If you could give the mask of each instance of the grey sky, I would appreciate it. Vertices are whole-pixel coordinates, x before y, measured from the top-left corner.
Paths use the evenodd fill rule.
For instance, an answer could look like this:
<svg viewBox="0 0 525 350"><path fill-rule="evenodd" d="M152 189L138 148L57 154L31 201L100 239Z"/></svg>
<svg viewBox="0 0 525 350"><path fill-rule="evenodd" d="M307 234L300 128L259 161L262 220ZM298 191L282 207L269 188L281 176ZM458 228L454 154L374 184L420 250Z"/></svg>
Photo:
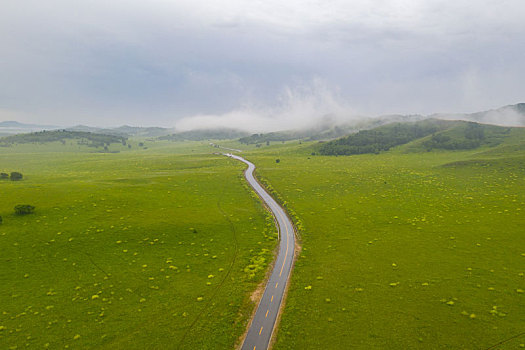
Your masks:
<svg viewBox="0 0 525 350"><path fill-rule="evenodd" d="M525 101L525 3L521 0L429 0L421 1L393 0L313 1L297 0L233 1L171 0L134 1L3 0L0 13L0 119L63 125L84 124L107 126L124 124L176 126L183 128L211 125L246 126L256 130L266 130L306 124L325 114L333 114L336 118L395 113L472 112Z"/></svg>

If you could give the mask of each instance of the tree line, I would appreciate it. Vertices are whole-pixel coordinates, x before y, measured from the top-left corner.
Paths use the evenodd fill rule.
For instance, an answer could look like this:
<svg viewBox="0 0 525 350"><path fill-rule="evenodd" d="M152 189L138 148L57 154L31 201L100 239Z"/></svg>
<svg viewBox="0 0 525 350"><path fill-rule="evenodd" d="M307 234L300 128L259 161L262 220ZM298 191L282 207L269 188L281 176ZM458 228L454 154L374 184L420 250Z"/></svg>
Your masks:
<svg viewBox="0 0 525 350"><path fill-rule="evenodd" d="M423 138L420 143L413 145L429 152L434 149L457 150L473 149L483 145L494 146L502 142L505 137L510 133L511 128L480 124L475 122L434 120L430 119L412 123L396 123L383 126L370 130L363 130L343 138L324 143L319 146L319 153L323 155L347 155L371 153L379 153L383 151L387 151L393 147L401 145Z"/></svg>
<svg viewBox="0 0 525 350"><path fill-rule="evenodd" d="M415 123L398 123L386 125L372 130L362 130L352 135L322 144L319 149L319 153L325 155L346 155L372 153L378 153L382 151L387 151L391 148L426 136L436 132L442 129L441 123L437 122L417 122Z"/></svg>
<svg viewBox="0 0 525 350"><path fill-rule="evenodd" d="M44 131L25 134L20 134L8 136L0 138L0 146L9 146L13 144L41 143L60 142L65 144L65 140L76 139L79 144L84 144L91 147L102 147L114 143L121 143L125 145L128 137L121 136L102 134L87 132L60 130Z"/></svg>

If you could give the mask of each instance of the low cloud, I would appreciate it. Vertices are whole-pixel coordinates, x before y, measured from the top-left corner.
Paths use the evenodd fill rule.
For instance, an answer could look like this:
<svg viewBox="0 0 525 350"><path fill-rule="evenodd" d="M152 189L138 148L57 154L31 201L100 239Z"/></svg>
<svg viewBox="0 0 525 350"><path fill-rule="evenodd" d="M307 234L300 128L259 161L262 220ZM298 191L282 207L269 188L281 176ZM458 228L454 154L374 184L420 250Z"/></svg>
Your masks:
<svg viewBox="0 0 525 350"><path fill-rule="evenodd" d="M511 107L507 107L499 110L490 111L483 115L484 116L478 120L483 123L499 125L506 126L525 126L525 120L524 116Z"/></svg>
<svg viewBox="0 0 525 350"><path fill-rule="evenodd" d="M355 112L339 95L335 90L328 87L326 83L315 79L311 84L302 85L292 88L286 87L282 92L274 106L264 105L254 105L243 107L221 114L196 115L178 120L175 125L176 129L182 131L187 130L209 128L231 128L255 132L264 132L314 127L322 122L339 123L359 118Z"/></svg>

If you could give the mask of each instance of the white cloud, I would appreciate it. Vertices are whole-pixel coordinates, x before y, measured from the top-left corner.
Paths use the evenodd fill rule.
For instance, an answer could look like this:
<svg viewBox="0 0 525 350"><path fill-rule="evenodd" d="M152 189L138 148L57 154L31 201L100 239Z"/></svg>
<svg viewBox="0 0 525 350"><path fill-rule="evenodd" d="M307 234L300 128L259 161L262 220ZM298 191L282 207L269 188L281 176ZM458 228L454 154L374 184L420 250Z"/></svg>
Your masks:
<svg viewBox="0 0 525 350"><path fill-rule="evenodd" d="M270 106L252 106L217 115L198 115L181 119L175 125L178 130L186 130L219 127L246 130L253 132L263 132L306 128L314 126L322 120L328 119L332 122L340 122L357 118L355 112L344 102L340 98L337 93L329 89L324 82L317 79L310 84L284 89L278 103Z"/></svg>
<svg viewBox="0 0 525 350"><path fill-rule="evenodd" d="M113 124L126 123L129 119L165 125L189 115L224 115L234 113L239 120L247 110L258 115L286 115L287 110L301 110L293 102L279 103L278 98L286 88L319 77L328 89L337 92L337 103L351 104L358 112L369 114L476 110L519 102L522 96L525 78L525 3L521 0L454 0L376 0L287 0L228 0L216 1L194 0L115 0L111 1L29 0L5 0L0 11L0 45L2 52L0 76L9 83L0 84L0 108L51 123L67 120L75 123L106 122ZM333 108L315 106L320 112Z"/></svg>

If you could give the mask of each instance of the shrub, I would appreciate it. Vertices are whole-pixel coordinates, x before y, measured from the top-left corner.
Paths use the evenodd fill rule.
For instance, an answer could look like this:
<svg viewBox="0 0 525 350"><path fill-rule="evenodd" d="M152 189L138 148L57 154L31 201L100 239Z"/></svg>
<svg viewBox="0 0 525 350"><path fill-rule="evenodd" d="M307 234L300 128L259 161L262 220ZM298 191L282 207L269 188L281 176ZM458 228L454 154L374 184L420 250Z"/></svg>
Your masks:
<svg viewBox="0 0 525 350"><path fill-rule="evenodd" d="M11 172L10 177L11 180L13 181L17 181L22 180L23 176L21 173L17 172Z"/></svg>
<svg viewBox="0 0 525 350"><path fill-rule="evenodd" d="M1 173L0 174L0 179L7 179L9 178L9 174L3 172Z"/></svg>
<svg viewBox="0 0 525 350"><path fill-rule="evenodd" d="M14 207L15 213L15 214L20 215L25 215L33 213L35 208L34 206L26 204L19 204Z"/></svg>
<svg viewBox="0 0 525 350"><path fill-rule="evenodd" d="M280 159L276 159L276 161L275 159L276 163L280 163Z"/></svg>
<svg viewBox="0 0 525 350"><path fill-rule="evenodd" d="M1 216L0 215L0 223L1 225L3 220Z"/></svg>

